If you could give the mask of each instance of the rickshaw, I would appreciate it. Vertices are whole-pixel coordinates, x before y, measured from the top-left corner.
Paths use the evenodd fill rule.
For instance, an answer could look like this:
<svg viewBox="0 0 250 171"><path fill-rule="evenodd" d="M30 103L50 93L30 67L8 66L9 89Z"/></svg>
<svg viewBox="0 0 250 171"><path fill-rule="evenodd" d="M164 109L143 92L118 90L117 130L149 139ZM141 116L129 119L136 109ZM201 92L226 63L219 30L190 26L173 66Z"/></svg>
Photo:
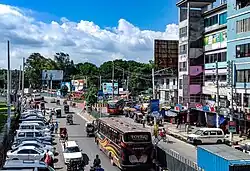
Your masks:
<svg viewBox="0 0 250 171"><path fill-rule="evenodd" d="M64 111L65 113L69 113L69 105L64 105Z"/></svg>
<svg viewBox="0 0 250 171"><path fill-rule="evenodd" d="M139 112L135 112L134 118L134 122L138 123L142 123L143 119L143 114Z"/></svg>
<svg viewBox="0 0 250 171"><path fill-rule="evenodd" d="M40 103L40 108L41 110L45 110L45 103L41 102L43 103Z"/></svg>
<svg viewBox="0 0 250 171"><path fill-rule="evenodd" d="M68 136L67 129L66 127L62 127L61 129L60 127L60 133L59 131L60 135L60 140L64 142L68 140Z"/></svg>
<svg viewBox="0 0 250 171"><path fill-rule="evenodd" d="M68 114L66 118L67 120L67 122L65 123L72 125L73 123L73 115L72 114Z"/></svg>
<svg viewBox="0 0 250 171"><path fill-rule="evenodd" d="M61 117L61 108L56 108L55 111L56 117L59 118Z"/></svg>
<svg viewBox="0 0 250 171"><path fill-rule="evenodd" d="M64 100L63 103L63 105L67 105L67 100Z"/></svg>
<svg viewBox="0 0 250 171"><path fill-rule="evenodd" d="M85 126L86 132L88 137L93 136L94 136L95 132L95 128L94 123L90 122L87 122Z"/></svg>
<svg viewBox="0 0 250 171"><path fill-rule="evenodd" d="M56 104L59 105L60 105L60 101L61 100L57 99Z"/></svg>

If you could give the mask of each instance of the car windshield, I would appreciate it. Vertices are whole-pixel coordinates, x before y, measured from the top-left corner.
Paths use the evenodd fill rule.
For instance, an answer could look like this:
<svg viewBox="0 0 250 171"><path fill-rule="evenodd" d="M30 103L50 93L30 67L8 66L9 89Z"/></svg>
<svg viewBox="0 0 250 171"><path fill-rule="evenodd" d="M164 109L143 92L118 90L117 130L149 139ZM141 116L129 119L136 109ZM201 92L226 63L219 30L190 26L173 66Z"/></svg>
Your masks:
<svg viewBox="0 0 250 171"><path fill-rule="evenodd" d="M193 134L198 135L202 135L203 131L202 130L198 130Z"/></svg>
<svg viewBox="0 0 250 171"><path fill-rule="evenodd" d="M71 153L80 152L80 149L77 147L68 147L65 149L65 153Z"/></svg>

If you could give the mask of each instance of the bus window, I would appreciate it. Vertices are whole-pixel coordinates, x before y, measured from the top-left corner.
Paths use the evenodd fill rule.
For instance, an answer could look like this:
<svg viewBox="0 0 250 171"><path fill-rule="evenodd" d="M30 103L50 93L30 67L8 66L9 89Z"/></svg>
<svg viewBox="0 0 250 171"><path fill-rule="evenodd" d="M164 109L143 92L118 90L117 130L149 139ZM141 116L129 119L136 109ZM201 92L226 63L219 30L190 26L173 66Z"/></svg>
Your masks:
<svg viewBox="0 0 250 171"><path fill-rule="evenodd" d="M108 108L112 109L116 109L116 104L114 103L109 103L108 106Z"/></svg>
<svg viewBox="0 0 250 171"><path fill-rule="evenodd" d="M149 142L153 141L151 139L151 133L147 132L132 132L130 133L125 133L124 136L124 142Z"/></svg>

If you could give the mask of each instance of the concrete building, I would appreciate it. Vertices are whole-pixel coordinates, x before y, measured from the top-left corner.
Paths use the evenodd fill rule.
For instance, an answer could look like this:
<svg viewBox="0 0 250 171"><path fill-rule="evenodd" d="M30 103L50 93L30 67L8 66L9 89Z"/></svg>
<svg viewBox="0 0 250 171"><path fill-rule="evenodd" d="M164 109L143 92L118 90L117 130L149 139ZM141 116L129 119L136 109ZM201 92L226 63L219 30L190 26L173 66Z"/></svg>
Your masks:
<svg viewBox="0 0 250 171"><path fill-rule="evenodd" d="M158 99L160 99L160 103L162 104L175 105L177 102L178 93L177 78L178 56L178 40L155 40L154 47L154 60L156 68L155 72L156 90L156 94Z"/></svg>
<svg viewBox="0 0 250 171"><path fill-rule="evenodd" d="M227 7L228 13L227 22L228 25L227 30L228 35L227 46L227 56L228 60L232 60L234 63L234 75L235 93L236 97L234 98L237 105L245 112L250 113L250 73L250 0L228 0Z"/></svg>
<svg viewBox="0 0 250 171"><path fill-rule="evenodd" d="M204 48L204 84L202 90L205 100L211 100L215 101L215 98L219 91L219 97L220 107L225 107L226 105L227 97L228 93L227 82L227 31L227 6L226 1L219 1L217 4L212 4L207 7L203 12L204 24L203 42ZM217 92L217 87L219 88ZM217 81L218 78L218 83Z"/></svg>
<svg viewBox="0 0 250 171"><path fill-rule="evenodd" d="M179 9L179 48L178 71L178 83L179 87L178 98L178 102L184 106L189 107L194 107L196 104L201 102L203 98L202 92L202 88L204 84L203 79L204 66L203 43L204 22L203 15L204 10L206 10L208 6L212 4L216 0L179 0L176 5Z"/></svg>

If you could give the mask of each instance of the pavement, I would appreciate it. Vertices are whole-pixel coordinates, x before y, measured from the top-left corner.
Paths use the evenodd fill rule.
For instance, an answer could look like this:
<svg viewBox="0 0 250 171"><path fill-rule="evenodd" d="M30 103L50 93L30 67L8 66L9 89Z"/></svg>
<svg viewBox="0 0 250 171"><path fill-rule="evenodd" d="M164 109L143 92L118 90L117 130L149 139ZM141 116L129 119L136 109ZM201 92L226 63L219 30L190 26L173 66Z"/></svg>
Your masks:
<svg viewBox="0 0 250 171"><path fill-rule="evenodd" d="M59 129L61 127L66 127L68 131L69 140L73 140L77 141L78 144L83 153L87 154L90 160L89 163L90 165L86 166L85 170L88 171L90 168L96 155L97 154L98 154L101 160L101 164L104 169L108 171L119 171L121 170L116 167L111 165L110 161L106 155L100 151L94 141L94 138L87 137L87 135L85 131L85 124L87 119L92 119L80 109L78 108L74 108L70 107L70 112L74 112L73 120L74 124L72 125L66 125L66 120L64 112L62 116L62 118L53 118L58 121L59 125ZM62 153L63 153L62 149L62 145L59 141L59 136L55 134L56 150L58 152L58 156L56 156L57 161L56 161L55 165L55 169L58 170L64 171L66 170L66 166L65 166ZM50 100L49 99L45 97L45 99L48 103L46 103L46 108L47 108L59 107L55 104L49 103ZM62 113L63 111L63 106L59 106L62 108Z"/></svg>

